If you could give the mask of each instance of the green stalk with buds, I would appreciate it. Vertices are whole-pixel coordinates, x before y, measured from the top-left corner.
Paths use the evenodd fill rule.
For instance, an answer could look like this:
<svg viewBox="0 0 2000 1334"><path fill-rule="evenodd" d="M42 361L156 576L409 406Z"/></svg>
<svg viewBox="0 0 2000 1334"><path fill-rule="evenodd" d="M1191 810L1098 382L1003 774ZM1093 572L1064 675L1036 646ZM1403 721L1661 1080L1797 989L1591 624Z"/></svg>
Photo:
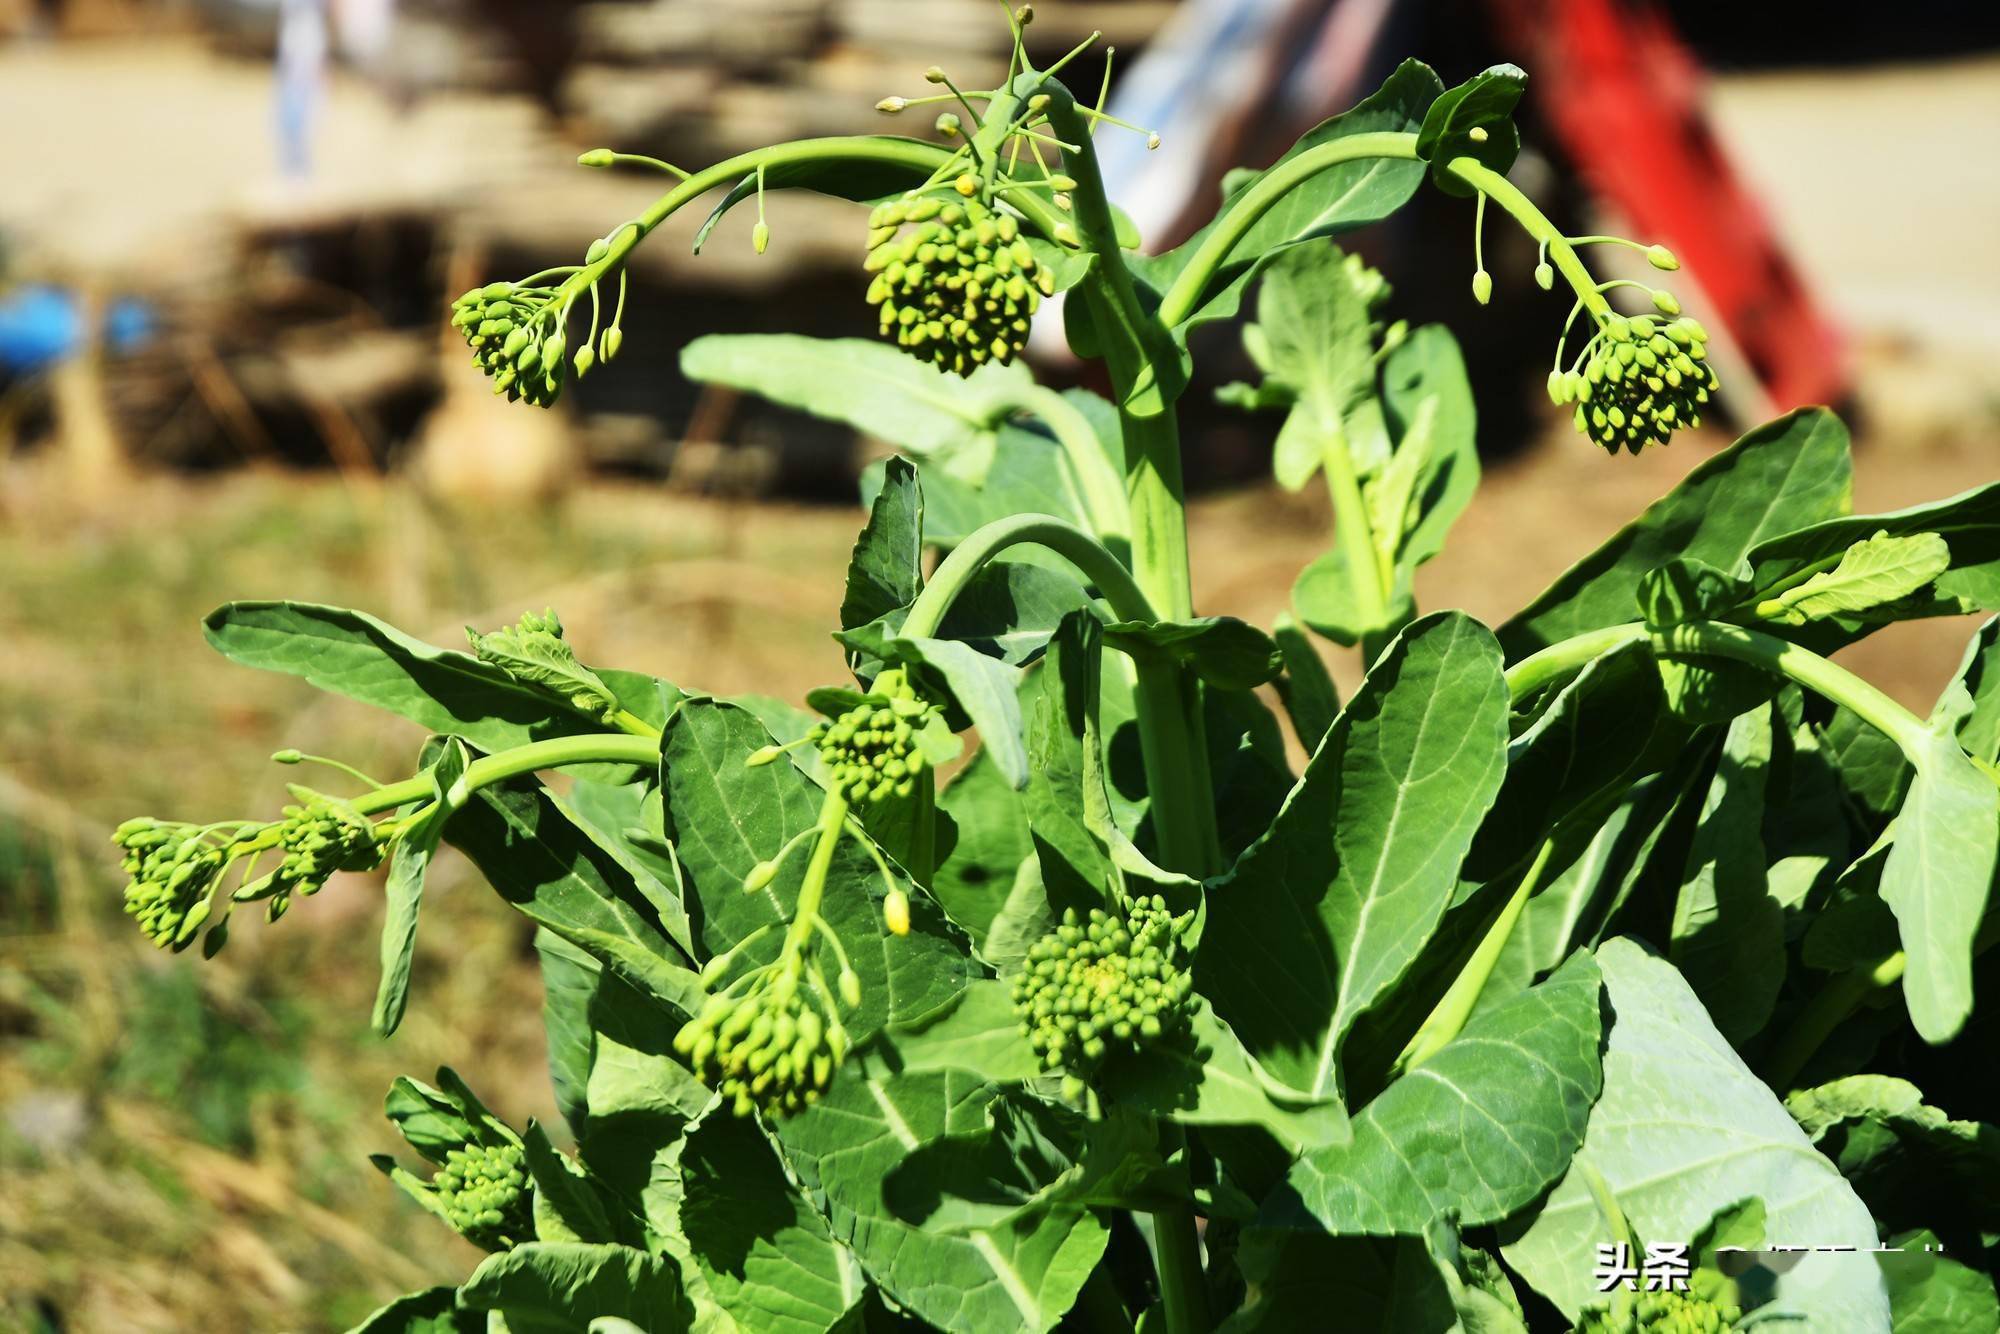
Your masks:
<svg viewBox="0 0 2000 1334"><path fill-rule="evenodd" d="M1759 1287L1723 1280L1716 1248L1762 1246L1765 1214L1830 1200L1806 1241L1866 1248L1890 1230L1936 1226L1883 1186L1891 1140L1915 1163L1961 1132L1904 1080L1897 1052L1973 1032L2000 832L2000 638L1989 621L1934 710L1916 714L1828 656L1892 621L2000 608L2000 487L1893 514L1854 516L1847 435L1827 412L1804 410L1744 435L1498 629L1416 605L1414 571L1438 552L1477 484L1476 407L1453 335L1399 319L1388 282L1329 238L1384 219L1425 188L1471 204L1474 318L1495 299L1482 234L1490 205L1533 237L1557 350L1548 395L1608 455L1661 445L1712 416L1720 389L1706 331L1667 289L1594 275L1583 255L1616 244L1674 273L1663 245L1562 233L1510 179L1525 74L1499 65L1451 89L1416 61L1261 171L1233 174L1214 217L1178 248L1150 255L1107 193L1092 136L1136 128L1089 100L1069 87L1095 39L1038 68L1026 8L1008 13L1009 69L990 90L927 70L934 92L876 104L931 131L783 142L696 170L600 148L583 165L671 177L658 201L587 245L580 263L469 290L451 314L495 391L545 408L622 348L630 255L686 207L719 192L694 247L754 197L753 252L785 244L764 213L768 190L809 188L854 202L855 310L878 338L708 337L686 349L686 373L853 425L898 449L874 470L834 632L851 677L792 706L585 664L552 611L469 637L470 653L429 646L359 612L294 603L232 603L206 626L224 655L390 709L429 731L413 775L385 784L329 760L345 796L301 788L276 820L121 825L129 912L161 947L220 949L233 904L265 901L272 921L337 875L386 871L378 1029L392 1033L408 999L427 866L451 842L537 930L564 1130L499 1123L452 1073L392 1089L387 1109L433 1174L379 1163L420 1204L491 1255L468 1279L385 1306L362 1329L786 1329L1294 1329L1352 1310L1357 1327L1523 1329L1883 1328L1944 1281L1977 1322L1993 1307L1979 1268L1801 1267ZM1178 406L1196 380L1190 333L1255 308L1242 337L1261 378L1220 395L1275 422L1275 480L1293 491L1324 477L1333 530L1271 631L1194 604ZM1640 1236L1694 1236L1693 1286L1591 1292L1589 1216L1629 1250ZM1110 394L1037 385L1021 355L1058 297L1070 345ZM1314 637L1359 650L1360 687L1342 702Z"/></svg>

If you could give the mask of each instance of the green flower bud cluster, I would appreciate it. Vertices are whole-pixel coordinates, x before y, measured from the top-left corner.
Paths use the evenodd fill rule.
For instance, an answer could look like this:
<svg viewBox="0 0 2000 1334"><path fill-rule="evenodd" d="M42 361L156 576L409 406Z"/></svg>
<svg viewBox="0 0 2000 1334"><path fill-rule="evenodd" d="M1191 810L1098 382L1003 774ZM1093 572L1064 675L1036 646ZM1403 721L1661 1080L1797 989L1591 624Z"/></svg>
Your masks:
<svg viewBox="0 0 2000 1334"><path fill-rule="evenodd" d="M1692 317L1613 316L1603 319L1582 360L1582 369L1551 373L1548 393L1557 405L1575 404L1574 426L1607 451L1627 450L1635 454L1649 444L1665 444L1677 429L1699 427L1702 411L1719 382L1706 357L1706 331Z"/></svg>
<svg viewBox="0 0 2000 1334"><path fill-rule="evenodd" d="M1041 299L1054 293L1054 273L1038 263L1015 218L974 198L944 199L931 195L913 195L877 207L871 215L866 270L874 275L867 292L867 302L878 307L880 331L913 354L965 376L989 360L1006 364L1020 353Z"/></svg>
<svg viewBox="0 0 2000 1334"><path fill-rule="evenodd" d="M1611 1307L1587 1311L1576 1327L1575 1334L1734 1334L1742 1317L1738 1306L1721 1304L1680 1292L1662 1291L1641 1294L1622 1309Z"/></svg>
<svg viewBox="0 0 2000 1334"><path fill-rule="evenodd" d="M675 1035L674 1047L703 1081L718 1089L738 1117L760 1109L772 1115L794 1114L814 1102L827 1087L849 1048L849 1036L839 1020L833 998L815 975L813 981L819 1009L800 991L803 969L795 959L788 966L782 962L757 969L728 990L711 996L699 1013ZM839 982L845 1003L852 1007L860 1002L859 977L844 967Z"/></svg>
<svg viewBox="0 0 2000 1334"><path fill-rule="evenodd" d="M475 364L493 381L495 392L545 408L557 401L564 383L567 346L563 328L567 305L548 317L559 290L500 281L466 292L452 304L452 324L462 331L473 351Z"/></svg>
<svg viewBox="0 0 2000 1334"><path fill-rule="evenodd" d="M1085 920L1069 909L1057 930L1034 944L1013 984L1013 1002L1030 1041L1046 1068L1079 1076L1095 1067L1115 1049L1135 1050L1181 1031L1187 1023L1193 976L1183 967L1175 924L1162 897L1139 898L1124 919L1094 908Z"/></svg>
<svg viewBox="0 0 2000 1334"><path fill-rule="evenodd" d="M833 719L817 724L810 736L830 772L833 788L855 805L911 796L927 764L915 739L936 709L919 697L904 673L893 669L878 676L867 699Z"/></svg>
<svg viewBox="0 0 2000 1334"><path fill-rule="evenodd" d="M446 1220L464 1237L489 1250L500 1251L534 1237L532 1194L522 1147L513 1144L491 1145L470 1144L449 1150L431 1182Z"/></svg>
<svg viewBox="0 0 2000 1334"><path fill-rule="evenodd" d="M299 803L283 808L285 819L276 826L277 847L283 855L279 866L264 879L237 892L241 898L269 897L268 917L274 922L286 911L293 893L311 897L335 872L369 872L382 865L390 841L376 823L359 814L344 802L295 786L292 790Z"/></svg>
<svg viewBox="0 0 2000 1334"><path fill-rule="evenodd" d="M124 911L135 918L144 934L162 948L184 948L210 914L210 889L228 861L226 836L219 843L213 829L141 817L123 822L111 838L124 852L122 868L130 880L124 890Z"/></svg>

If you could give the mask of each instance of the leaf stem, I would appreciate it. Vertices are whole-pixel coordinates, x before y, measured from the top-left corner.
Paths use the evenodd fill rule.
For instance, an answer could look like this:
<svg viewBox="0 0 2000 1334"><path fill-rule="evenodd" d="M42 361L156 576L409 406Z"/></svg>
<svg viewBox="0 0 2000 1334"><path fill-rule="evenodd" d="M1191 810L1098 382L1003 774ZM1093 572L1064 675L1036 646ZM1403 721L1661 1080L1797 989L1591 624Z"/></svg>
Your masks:
<svg viewBox="0 0 2000 1334"><path fill-rule="evenodd" d="M1321 453L1323 470L1334 513L1334 536L1345 556L1350 587L1360 622L1369 627L1380 627L1386 618L1387 598L1380 562L1361 486L1343 433L1337 425L1324 433Z"/></svg>
<svg viewBox="0 0 2000 1334"><path fill-rule="evenodd" d="M1424 1063L1460 1034L1469 1020L1492 973L1510 939L1528 900L1544 885L1556 844L1553 834L1545 839L1524 875L1452 985L1417 1030L1392 1067L1392 1077L1398 1077Z"/></svg>
<svg viewBox="0 0 2000 1334"><path fill-rule="evenodd" d="M1899 950L1872 964L1862 965L1833 977L1808 1001L1763 1062L1765 1082L1782 1095L1822 1044L1853 1012L1869 994L1892 986L1901 978L1907 963L1906 955Z"/></svg>
<svg viewBox="0 0 2000 1334"><path fill-rule="evenodd" d="M1083 506L1097 535L1107 541L1129 540L1132 525L1123 483L1098 438L1095 428L1079 409L1064 396L1042 385L1032 385L1023 394L1018 405L1048 426L1065 455L1080 487Z"/></svg>
<svg viewBox="0 0 2000 1334"><path fill-rule="evenodd" d="M1511 181L1471 157L1460 156L1445 164L1444 170L1473 188L1509 213L1528 235L1543 246L1586 309L1599 318L1608 317L1612 311L1596 280L1578 256L1573 245L1544 213Z"/></svg>

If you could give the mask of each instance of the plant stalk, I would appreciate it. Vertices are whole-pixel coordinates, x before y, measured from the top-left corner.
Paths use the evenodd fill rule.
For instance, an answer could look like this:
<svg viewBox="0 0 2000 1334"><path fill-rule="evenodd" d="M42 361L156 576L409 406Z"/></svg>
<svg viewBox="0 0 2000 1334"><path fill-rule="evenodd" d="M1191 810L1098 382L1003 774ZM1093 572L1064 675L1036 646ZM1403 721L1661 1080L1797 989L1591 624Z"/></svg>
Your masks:
<svg viewBox="0 0 2000 1334"><path fill-rule="evenodd" d="M1127 498L1121 478L1101 445L1094 428L1081 411L1064 396L1039 384L1024 391L1019 407L1039 418L1053 433L1066 458L1080 494L1079 499L1097 536L1108 543L1129 541L1131 528Z"/></svg>
<svg viewBox="0 0 2000 1334"><path fill-rule="evenodd" d="M1346 559L1350 589L1361 623L1374 628L1383 624L1387 614L1387 595L1363 493L1343 434L1337 426L1325 433L1321 450L1322 467L1334 513L1334 536Z"/></svg>
<svg viewBox="0 0 2000 1334"><path fill-rule="evenodd" d="M1018 545L1039 545L1069 561L1094 585L1120 620L1152 622L1158 619L1152 605L1128 569L1098 540L1066 520L1047 515L1023 514L992 521L973 532L942 561L921 592L899 632L905 638L935 637L954 602L979 571L1005 550Z"/></svg>
<svg viewBox="0 0 2000 1334"><path fill-rule="evenodd" d="M657 734L643 737L619 733L587 733L530 743L475 760L467 768L454 790L459 799L478 789L525 774L577 764L602 763L657 766L660 759L660 741ZM377 814L432 795L429 776L420 775L361 794L349 803L358 814Z"/></svg>

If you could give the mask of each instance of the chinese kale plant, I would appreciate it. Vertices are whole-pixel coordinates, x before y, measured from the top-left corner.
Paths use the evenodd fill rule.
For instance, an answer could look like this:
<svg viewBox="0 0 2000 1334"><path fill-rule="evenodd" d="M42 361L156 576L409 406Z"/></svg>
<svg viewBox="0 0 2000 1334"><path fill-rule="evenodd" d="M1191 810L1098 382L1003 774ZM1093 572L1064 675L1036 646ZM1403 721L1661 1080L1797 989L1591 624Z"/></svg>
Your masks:
<svg viewBox="0 0 2000 1334"><path fill-rule="evenodd" d="M404 1011L427 863L449 841L537 928L560 1134L501 1123L452 1072L396 1084L387 1111L429 1171L379 1161L396 1184L490 1256L465 1280L384 1307L367 1330L1301 1330L1992 1330L1999 1163L1976 1062L1930 1057L1992 1044L1989 893L2000 835L2000 634L1989 621L1929 716L1916 716L1826 656L1892 621L2000 608L2000 485L1895 514L1852 515L1848 437L1825 411L1795 412L1722 451L1497 630L1452 611L1418 616L1411 585L1477 484L1473 405L1452 335L1401 323L1383 279L1329 241L1434 187L1526 229L1569 307L1548 389L1593 443L1634 452L1699 422L1716 387L1704 332L1667 291L1594 276L1582 256L1614 238L1564 236L1509 180L1523 74L1502 66L1451 89L1414 61L1263 171L1232 174L1214 218L1181 247L1150 257L1102 188L1091 136L1126 129L1023 54L999 88L884 100L887 114L937 105L936 138L824 137L754 150L696 173L600 150L585 163L664 170L677 183L570 266L467 293L453 315L497 390L543 405L619 349L627 256L684 205L723 191L695 243L730 209L783 187L855 200L856 302L874 306L882 339L702 338L681 370L852 424L902 451L873 473L835 634L853 674L793 705L584 665L552 612L439 649L357 612L297 603L232 603L206 623L221 653L396 712L429 731L413 776L384 786L341 766L272 821L125 824L128 910L161 946L221 948L235 907L263 899L273 919L336 872L387 868L377 1027L390 1033ZM1237 316L1255 290L1244 341L1263 378L1224 397L1277 415L1278 481L1329 487L1333 539L1270 632L1192 605L1176 419L1195 327ZM1018 359L1031 318L1058 297L1070 346L1101 366L1112 396L1038 387ZM1311 632L1362 654L1366 680L1339 701ZM1764 1246L1823 1247L1769 1268L1729 1262Z"/></svg>

